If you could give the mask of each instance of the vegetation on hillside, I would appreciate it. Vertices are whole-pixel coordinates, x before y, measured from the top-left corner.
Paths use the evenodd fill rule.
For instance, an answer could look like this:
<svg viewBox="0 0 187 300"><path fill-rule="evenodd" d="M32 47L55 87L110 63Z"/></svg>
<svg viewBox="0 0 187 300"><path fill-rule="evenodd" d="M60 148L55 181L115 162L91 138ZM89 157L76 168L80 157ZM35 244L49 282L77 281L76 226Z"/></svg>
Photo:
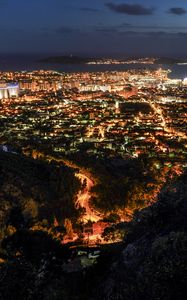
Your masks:
<svg viewBox="0 0 187 300"><path fill-rule="evenodd" d="M187 259L186 255L187 251L187 222L186 218L187 212L187 172L180 179L164 188L160 194L158 202L138 212L134 217L133 221L129 224L128 233L125 238L123 246L113 262L105 265L108 269L108 273L104 272L100 280L100 288L97 287L98 293L98 299L107 300L132 299L173 300L177 299L179 300L186 299L187 293Z"/></svg>
<svg viewBox="0 0 187 300"><path fill-rule="evenodd" d="M92 205L103 213L108 214L119 211L124 211L124 216L126 213L126 209L133 211L144 208L152 203L156 200L159 193L164 184L181 172L180 167L175 163L167 162L158 158L152 158L142 155L137 158L129 159L125 160L119 157L114 159L110 158L96 159L93 157L82 154L80 155L74 155L71 159L77 162L77 166L83 166L88 169L93 176L93 178L96 178L94 187L92 188L93 196L91 200Z"/></svg>
<svg viewBox="0 0 187 300"><path fill-rule="evenodd" d="M32 211L33 219L40 217L40 202L31 193L30 187L37 186L37 190L47 196L52 195L54 191L58 194L50 180L51 172L57 172L60 167L52 162L48 166L43 162L30 160L14 156L4 154L1 163L1 197L7 197L1 199L1 224L6 224L7 235L1 235L0 274L0 296L1 300L14 299L36 299L59 300L63 299L72 300L120 300L125 299L142 300L181 300L186 299L187 273L186 265L187 241L187 223L186 219L187 211L187 172L163 188L160 193L158 202L136 213L132 221L128 223L117 224L119 230L124 232L124 242L116 244L102 246L98 263L87 270L77 266L78 262L74 256L74 250L67 245L63 245L50 234L40 230L32 230L23 223L31 218L25 218L24 209L25 200L23 196L28 194L37 205L37 210ZM73 178L70 170L65 168L68 178ZM11 208L15 202L20 205L13 208L18 210L12 212ZM66 220L66 225L71 234L71 224ZM4 189L10 182L14 188ZM78 186L78 182L74 181L75 191ZM57 183L60 179L55 174ZM60 181L64 189L64 181ZM66 186L68 192L70 186ZM11 177L13 173L15 178Z"/></svg>
<svg viewBox="0 0 187 300"><path fill-rule="evenodd" d="M63 165L52 161L49 163L43 161L35 160L23 157L22 155L0 152L0 222L1 228L0 232L1 238L19 229L38 228L45 227L49 229L54 223L54 221L62 227L66 219L70 218L74 223L80 215L81 211L76 209L75 206L76 196L81 186L80 182L74 175L74 170Z"/></svg>

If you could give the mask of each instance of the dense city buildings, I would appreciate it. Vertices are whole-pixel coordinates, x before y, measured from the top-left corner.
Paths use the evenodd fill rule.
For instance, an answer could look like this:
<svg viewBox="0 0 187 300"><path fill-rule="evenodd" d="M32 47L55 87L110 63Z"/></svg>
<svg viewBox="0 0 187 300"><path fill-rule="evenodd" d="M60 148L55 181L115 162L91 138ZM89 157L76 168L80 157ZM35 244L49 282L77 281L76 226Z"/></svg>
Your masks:
<svg viewBox="0 0 187 300"><path fill-rule="evenodd" d="M79 152L84 148L88 155L99 157L114 157L118 156L123 158L134 157L144 154L150 157L161 157L167 162L180 163L184 166L184 158L187 153L186 126L187 122L186 115L187 111L186 92L186 80L168 79L169 70L158 69L157 71L144 70L119 72L81 73L62 73L51 71L17 72L13 73L3 72L0 76L3 82L0 87L1 95L0 111L1 117L1 144L12 145L20 147L25 147L34 143L43 146L47 144L53 153L60 153L66 155Z"/></svg>
<svg viewBox="0 0 187 300"><path fill-rule="evenodd" d="M164 182L170 169L175 175L180 175L187 166L186 158L187 152L187 137L186 133L187 123L186 80L169 79L168 75L171 71L162 69L154 70L141 69L122 72L63 73L52 71L17 72L13 73L4 72L0 74L3 81L2 86L9 91L13 88L14 93L4 93L0 101L1 149L6 152L11 151L31 155L34 159L39 158L45 154L47 160L54 159L58 161L73 161L76 167L81 162L81 167L94 170L94 164L86 162L86 160L101 161L107 166L106 160L114 161L114 164L137 160L148 163L152 162L159 175L158 179ZM78 206L85 208L87 213L81 218L84 223L89 221L97 222L102 219L101 214L98 218L97 212L90 209L90 192L93 188L94 182L91 174L84 171L76 175L82 183L87 182L87 190L78 197ZM154 202L163 184L155 183L152 188L148 187L152 183L148 182L144 190L142 206ZM120 205L114 207L110 205L110 195L105 205L107 210L116 213L121 220L128 220L132 217L127 214L123 200L123 192L120 198ZM98 236L94 236L93 239L102 237L98 230ZM143 174L147 174L146 167ZM127 191L131 185L127 185ZM94 204L98 210L98 204ZM100 213L104 209L100 207Z"/></svg>

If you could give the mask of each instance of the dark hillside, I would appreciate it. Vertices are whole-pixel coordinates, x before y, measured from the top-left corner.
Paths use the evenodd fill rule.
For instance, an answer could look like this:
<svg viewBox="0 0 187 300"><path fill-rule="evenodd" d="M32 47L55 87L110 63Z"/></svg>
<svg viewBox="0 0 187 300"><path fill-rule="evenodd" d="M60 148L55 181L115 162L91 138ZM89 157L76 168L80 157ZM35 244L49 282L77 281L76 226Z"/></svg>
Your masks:
<svg viewBox="0 0 187 300"><path fill-rule="evenodd" d="M23 227L30 222L41 221L44 219L51 223L55 216L60 221L70 217L76 219L78 213L74 206L74 202L76 194L80 187L80 184L78 180L74 175L74 171L62 164L58 164L54 162L49 163L42 161L35 160L23 157L24 156L8 153L0 152L0 210L1 214L0 217L1 226L7 225L8 223L14 226Z"/></svg>
<svg viewBox="0 0 187 300"><path fill-rule="evenodd" d="M98 299L106 300L135 299L147 299L179 300L186 299L187 293L187 222L186 218L187 214L187 172L183 176L174 183L170 185L161 192L158 202L149 207L144 209L136 214L129 228L129 232L125 239L123 249L119 257L115 259L109 268L107 277L100 279L100 289L96 288L99 292Z"/></svg>

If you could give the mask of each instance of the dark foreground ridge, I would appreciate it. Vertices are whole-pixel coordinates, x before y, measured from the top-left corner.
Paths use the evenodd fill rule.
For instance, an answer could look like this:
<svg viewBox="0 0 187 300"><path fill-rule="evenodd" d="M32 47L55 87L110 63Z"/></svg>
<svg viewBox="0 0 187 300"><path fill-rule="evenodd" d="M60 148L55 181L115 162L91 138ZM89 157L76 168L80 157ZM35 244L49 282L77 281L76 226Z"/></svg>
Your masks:
<svg viewBox="0 0 187 300"><path fill-rule="evenodd" d="M186 233L187 225L186 217L187 213L187 172L161 191L158 202L136 213L132 222L125 226L125 240L121 243L102 246L100 250L101 254L96 264L89 268L68 268L73 256L75 257L75 249L67 245L63 245L49 232L44 232L39 228L33 231L28 223L34 220L34 215L30 216L28 210L23 210L28 200L18 201L22 194L14 189L19 186L23 193L25 188L29 187L29 182L33 187L40 181L40 189L45 184L45 189L50 191L51 185L48 176L59 167L53 163L46 166L41 162L34 162L19 156L8 154L2 154L0 162L1 168L1 242L0 255L1 259L0 268L0 299L5 300L19 299L88 300L119 300L124 299L143 300L181 300L186 299L187 276L186 263L187 237ZM22 210L22 214L15 214L12 210L17 202ZM72 176L67 169L69 175L64 179L63 184ZM58 178L55 174L55 183ZM76 264L76 257L73 262ZM12 194L14 190L14 198ZM35 210L31 210L33 214Z"/></svg>
<svg viewBox="0 0 187 300"><path fill-rule="evenodd" d="M187 268L186 270L187 260L186 254L187 246L187 233L186 235L187 225L186 217L187 211L187 172L180 179L163 190L159 197L159 201L151 206L137 213L131 223L120 254L109 267L108 274L101 279L101 283L98 295L98 299L104 299L108 300L119 299L156 299L172 300L177 299L185 299L187 294Z"/></svg>

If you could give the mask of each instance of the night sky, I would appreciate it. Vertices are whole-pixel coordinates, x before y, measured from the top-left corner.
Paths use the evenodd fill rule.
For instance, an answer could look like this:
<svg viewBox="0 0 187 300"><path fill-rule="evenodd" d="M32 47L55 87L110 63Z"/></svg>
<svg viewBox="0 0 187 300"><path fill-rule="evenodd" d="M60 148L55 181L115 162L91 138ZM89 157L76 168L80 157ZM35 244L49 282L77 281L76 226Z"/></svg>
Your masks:
<svg viewBox="0 0 187 300"><path fill-rule="evenodd" d="M155 55L187 57L187 0L122 0L13 0L0 0L0 53L24 53L67 54L71 53L105 55Z"/></svg>

